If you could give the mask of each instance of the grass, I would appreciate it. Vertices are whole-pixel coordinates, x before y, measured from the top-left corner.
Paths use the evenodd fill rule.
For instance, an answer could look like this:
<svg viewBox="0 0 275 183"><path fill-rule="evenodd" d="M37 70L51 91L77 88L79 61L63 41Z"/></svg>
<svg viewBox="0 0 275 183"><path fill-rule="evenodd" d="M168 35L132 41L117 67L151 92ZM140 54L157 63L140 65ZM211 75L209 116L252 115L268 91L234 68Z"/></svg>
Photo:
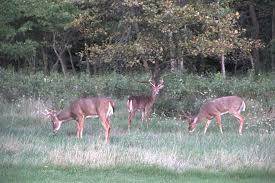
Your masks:
<svg viewBox="0 0 275 183"><path fill-rule="evenodd" d="M41 117L37 111L43 110L43 101L31 100L24 100L19 103L11 104L0 103L0 182L134 182L222 182L275 182L275 167L274 160L275 144L274 121L263 118L256 119L252 109L244 114L246 118L244 134L240 137L237 132L238 124L234 118L227 116L223 117L224 135L220 134L218 128L214 122L209 126L207 134L203 135L203 124L199 125L194 134L187 134L187 125L180 120L153 115L148 129L145 124L137 127L140 121L137 116L133 122L131 131L127 132L127 114L125 108L125 101L118 101L118 106L115 114L112 119L111 143L107 146L104 142L104 132L98 119L87 120L85 124L84 135L82 140L77 139L75 133L75 122L70 122L63 124L57 136L52 134L50 121ZM248 103L248 107L253 104Z"/></svg>
<svg viewBox="0 0 275 183"><path fill-rule="evenodd" d="M260 182L275 182L274 173L262 171L246 170L231 172L219 172L197 171L187 171L183 173L177 173L155 167L142 166L130 167L101 168L95 168L71 167L50 167L46 166L42 167L13 166L7 165L1 168L2 171L0 172L1 182L65 182L139 182L208 182L220 182L229 183L238 181L239 182L255 183Z"/></svg>

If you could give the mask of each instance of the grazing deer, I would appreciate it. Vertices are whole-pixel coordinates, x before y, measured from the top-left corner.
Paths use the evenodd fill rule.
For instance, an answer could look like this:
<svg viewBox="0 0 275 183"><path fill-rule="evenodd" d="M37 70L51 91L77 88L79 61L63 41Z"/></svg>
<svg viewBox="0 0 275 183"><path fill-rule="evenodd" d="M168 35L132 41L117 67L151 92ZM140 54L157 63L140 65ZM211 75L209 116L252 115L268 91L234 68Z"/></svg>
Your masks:
<svg viewBox="0 0 275 183"><path fill-rule="evenodd" d="M222 115L227 113L231 114L238 119L240 124L239 129L239 133L241 136L244 120L244 118L240 115L241 111L245 111L245 107L246 107L245 103L243 99L237 96L226 96L209 101L202 105L199 112L196 116L192 117L193 118L189 117L189 132L193 132L195 128L198 123L204 120L207 120L204 131L204 135L205 134L210 123L212 118L215 118L218 125L219 125L220 131L222 133L223 133L222 129L221 118Z"/></svg>
<svg viewBox="0 0 275 183"><path fill-rule="evenodd" d="M85 118L93 117L99 117L103 126L105 130L105 140L107 144L109 142L110 128L110 117L113 113L115 104L113 100L109 98L99 97L88 97L86 98L81 98L74 101L66 108L57 113L58 112L47 110L44 114L51 118L53 128L53 132L56 133L60 128L62 123L69 120L73 119L77 121L77 137L82 139L82 135L84 126L84 122Z"/></svg>
<svg viewBox="0 0 275 183"><path fill-rule="evenodd" d="M147 96L143 95L137 96L130 96L127 101L127 108L129 113L128 120L128 129L130 129L132 119L135 115L137 111L141 111L142 115L141 119L142 121L147 120L150 114L154 103L155 103L156 97L161 89L164 87L164 82L162 79L159 84L158 83L149 81L152 87L151 88L151 95ZM148 126L148 120L147 122L147 128Z"/></svg>

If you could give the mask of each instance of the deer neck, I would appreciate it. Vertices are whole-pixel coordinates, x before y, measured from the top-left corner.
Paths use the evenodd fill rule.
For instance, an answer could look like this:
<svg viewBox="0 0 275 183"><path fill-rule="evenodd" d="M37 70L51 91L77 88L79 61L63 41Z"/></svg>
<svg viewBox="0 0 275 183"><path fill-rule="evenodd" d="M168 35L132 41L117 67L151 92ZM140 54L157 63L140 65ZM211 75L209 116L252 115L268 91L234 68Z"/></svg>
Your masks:
<svg viewBox="0 0 275 183"><path fill-rule="evenodd" d="M157 94L152 93L151 97L150 98L152 103L154 103L157 97Z"/></svg>
<svg viewBox="0 0 275 183"><path fill-rule="evenodd" d="M67 121L73 118L72 117L70 110L66 109L63 109L65 110L60 111L57 115L58 120L64 122L62 121Z"/></svg>
<svg viewBox="0 0 275 183"><path fill-rule="evenodd" d="M207 119L208 120L212 119L212 116L207 112L203 110L201 110L197 116L198 118L198 122L199 122L203 121Z"/></svg>
<svg viewBox="0 0 275 183"><path fill-rule="evenodd" d="M196 118L196 123L199 123L204 120L205 117L204 114L200 112L196 117L197 119Z"/></svg>

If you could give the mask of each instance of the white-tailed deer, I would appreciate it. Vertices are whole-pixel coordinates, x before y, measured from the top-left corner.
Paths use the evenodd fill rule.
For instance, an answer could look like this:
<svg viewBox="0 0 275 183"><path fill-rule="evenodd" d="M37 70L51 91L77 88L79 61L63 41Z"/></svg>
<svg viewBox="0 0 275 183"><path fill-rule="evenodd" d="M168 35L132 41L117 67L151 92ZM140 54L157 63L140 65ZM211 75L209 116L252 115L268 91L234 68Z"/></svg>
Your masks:
<svg viewBox="0 0 275 183"><path fill-rule="evenodd" d="M53 128L53 132L55 133L59 130L62 123L73 119L77 121L77 137L82 139L82 135L84 126L84 122L85 118L94 117L99 117L103 126L105 130L105 140L107 144L109 142L110 130L110 117L113 113L115 104L113 100L109 98L101 97L88 97L86 98L81 98L74 101L66 108L57 113L58 112L46 110L45 116L46 115L51 118Z"/></svg>
<svg viewBox="0 0 275 183"><path fill-rule="evenodd" d="M210 123L213 117L214 118L215 118L218 125L220 129L220 132L223 133L222 129L221 118L222 115L227 113L231 114L238 119L240 124L239 129L239 134L242 134L242 130L244 121L244 119L241 115L241 111L245 111L245 103L243 99L237 96L226 96L209 101L202 105L199 112L196 116L191 117L187 117L189 118L189 132L193 132L197 124L202 121L207 120L204 130L204 134L205 134Z"/></svg>
<svg viewBox="0 0 275 183"><path fill-rule="evenodd" d="M146 95L134 96L130 96L127 101L127 108L129 113L128 120L128 129L130 129L131 124L132 120L135 115L137 111L141 111L142 117L141 116L142 123L144 120L148 120L149 115L150 115L154 102L155 104L156 97L161 89L164 87L164 82L165 81L161 80L158 85L156 82L153 82L149 81L149 82L151 85L151 95L145 96ZM147 128L148 126L148 121L147 122Z"/></svg>

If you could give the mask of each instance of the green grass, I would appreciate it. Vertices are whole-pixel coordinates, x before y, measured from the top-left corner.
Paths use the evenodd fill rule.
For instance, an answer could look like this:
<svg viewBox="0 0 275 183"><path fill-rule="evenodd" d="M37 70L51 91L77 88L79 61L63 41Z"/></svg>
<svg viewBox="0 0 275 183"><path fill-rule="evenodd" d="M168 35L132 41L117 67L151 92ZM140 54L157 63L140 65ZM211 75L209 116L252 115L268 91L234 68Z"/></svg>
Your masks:
<svg viewBox="0 0 275 183"><path fill-rule="evenodd" d="M0 181L4 183L5 182L71 182L144 182L213 182L220 182L229 183L237 181L241 183L250 182L248 183L269 182L275 182L275 174L270 172L250 170L243 170L231 172L226 172L192 171L188 171L181 173L177 173L155 167L144 166L132 167L99 168L90 169L92 168L74 167L50 167L46 166L42 167L22 166L7 165L1 167L0 176Z"/></svg>
<svg viewBox="0 0 275 183"><path fill-rule="evenodd" d="M274 139L275 141L274 124L272 120L268 121L263 118L254 118L258 116L251 110L245 113L246 121L244 132L242 136L238 135L238 123L234 118L227 116L223 117L224 135L220 134L217 126L212 122L206 135L203 135L203 124L199 125L194 134L187 134L187 125L182 121L170 118L162 117L153 114L148 129L144 123L138 129L139 115L135 118L130 133L127 129L127 113L125 107L125 101L119 101L116 112L112 119L111 144L104 144L104 131L98 119L86 120L83 139L77 139L75 133L75 122L70 122L63 124L58 134L53 136L50 122L46 119L41 118L38 112L43 109L42 101L24 101L16 104L0 104L0 182L203 182L261 182L274 182L275 176L274 154L275 150ZM247 108L251 107L249 102Z"/></svg>

